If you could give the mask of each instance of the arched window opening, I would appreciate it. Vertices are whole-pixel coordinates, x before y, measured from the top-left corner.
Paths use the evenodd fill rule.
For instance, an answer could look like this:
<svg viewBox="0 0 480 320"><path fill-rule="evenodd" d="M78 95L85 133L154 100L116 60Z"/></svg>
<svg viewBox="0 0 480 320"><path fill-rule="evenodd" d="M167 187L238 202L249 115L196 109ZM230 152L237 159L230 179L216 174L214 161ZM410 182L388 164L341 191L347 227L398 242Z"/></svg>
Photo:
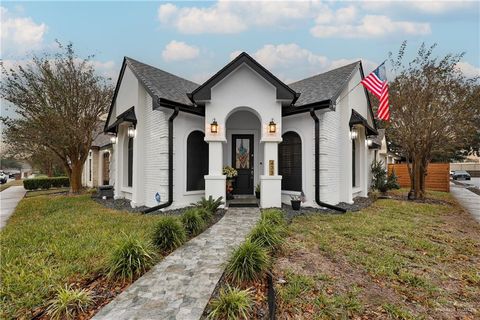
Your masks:
<svg viewBox="0 0 480 320"><path fill-rule="evenodd" d="M208 144L204 140L204 133L200 131L194 131L189 134L187 141L187 191L192 191L205 190L205 184L204 175L208 175L208 155L209 157Z"/></svg>
<svg viewBox="0 0 480 320"><path fill-rule="evenodd" d="M302 191L302 149L300 136L294 132L286 132L282 137L283 141L278 145L278 169L279 173L282 177L282 190L295 191Z"/></svg>

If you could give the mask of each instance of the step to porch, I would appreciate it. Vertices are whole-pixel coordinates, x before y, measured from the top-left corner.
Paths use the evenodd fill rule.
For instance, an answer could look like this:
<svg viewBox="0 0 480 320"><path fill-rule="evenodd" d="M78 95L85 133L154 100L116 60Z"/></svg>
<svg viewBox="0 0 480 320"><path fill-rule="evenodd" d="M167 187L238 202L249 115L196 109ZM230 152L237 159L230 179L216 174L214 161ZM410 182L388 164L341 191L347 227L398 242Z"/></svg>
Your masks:
<svg viewBox="0 0 480 320"><path fill-rule="evenodd" d="M229 207L259 207L259 200L257 199L253 196L244 196L237 195L234 199L230 200L227 201L226 206Z"/></svg>

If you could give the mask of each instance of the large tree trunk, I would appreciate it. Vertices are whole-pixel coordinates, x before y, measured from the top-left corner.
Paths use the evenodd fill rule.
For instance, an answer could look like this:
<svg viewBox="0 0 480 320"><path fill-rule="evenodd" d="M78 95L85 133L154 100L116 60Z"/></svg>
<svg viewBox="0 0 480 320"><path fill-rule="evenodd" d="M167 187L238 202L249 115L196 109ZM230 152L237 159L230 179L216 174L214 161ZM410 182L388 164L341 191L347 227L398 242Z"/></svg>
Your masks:
<svg viewBox="0 0 480 320"><path fill-rule="evenodd" d="M82 187L82 180L81 182L83 167L83 162L76 162L71 164L71 170L69 170L70 188L70 193L71 193L75 194L80 192Z"/></svg>

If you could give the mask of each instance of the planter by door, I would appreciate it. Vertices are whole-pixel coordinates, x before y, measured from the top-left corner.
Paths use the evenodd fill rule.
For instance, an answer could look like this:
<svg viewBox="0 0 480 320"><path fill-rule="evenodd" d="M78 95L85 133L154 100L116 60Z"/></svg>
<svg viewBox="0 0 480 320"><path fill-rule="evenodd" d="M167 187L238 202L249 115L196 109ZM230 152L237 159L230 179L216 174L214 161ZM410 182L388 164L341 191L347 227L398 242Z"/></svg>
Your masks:
<svg viewBox="0 0 480 320"><path fill-rule="evenodd" d="M293 210L300 210L301 202L300 200L291 200L291 205Z"/></svg>
<svg viewBox="0 0 480 320"><path fill-rule="evenodd" d="M238 173L234 183L234 194L249 194L253 195L254 179L254 165L253 142L253 135L232 135L232 167L236 169Z"/></svg>

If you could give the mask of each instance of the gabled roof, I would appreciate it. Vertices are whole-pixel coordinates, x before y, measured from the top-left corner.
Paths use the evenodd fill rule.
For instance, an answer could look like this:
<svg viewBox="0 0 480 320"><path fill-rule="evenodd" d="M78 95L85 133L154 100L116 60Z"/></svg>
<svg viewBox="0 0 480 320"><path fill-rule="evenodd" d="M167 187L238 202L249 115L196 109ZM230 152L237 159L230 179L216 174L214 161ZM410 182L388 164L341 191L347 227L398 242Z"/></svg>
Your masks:
<svg viewBox="0 0 480 320"><path fill-rule="evenodd" d="M300 96L295 104L296 107L301 107L328 100L335 102L336 99L350 79L355 70L359 67L361 61L357 61L348 65L320 74L308 78L289 84L289 87L298 92Z"/></svg>
<svg viewBox="0 0 480 320"><path fill-rule="evenodd" d="M250 67L266 80L276 87L277 91L277 99L286 100L291 100L294 102L298 97L297 93L275 76L249 55L243 52L234 59L199 87L194 90L188 95L192 101L199 101L211 99L211 88L244 63Z"/></svg>
<svg viewBox="0 0 480 320"><path fill-rule="evenodd" d="M142 84L150 95L154 98L154 104L156 99L165 99L172 102L187 106L194 107L185 93L190 92L199 86L199 85L193 82L164 71L136 60L125 56L124 58L120 72L105 125L104 131L106 131L116 99L125 70L126 66L128 65L137 78Z"/></svg>

